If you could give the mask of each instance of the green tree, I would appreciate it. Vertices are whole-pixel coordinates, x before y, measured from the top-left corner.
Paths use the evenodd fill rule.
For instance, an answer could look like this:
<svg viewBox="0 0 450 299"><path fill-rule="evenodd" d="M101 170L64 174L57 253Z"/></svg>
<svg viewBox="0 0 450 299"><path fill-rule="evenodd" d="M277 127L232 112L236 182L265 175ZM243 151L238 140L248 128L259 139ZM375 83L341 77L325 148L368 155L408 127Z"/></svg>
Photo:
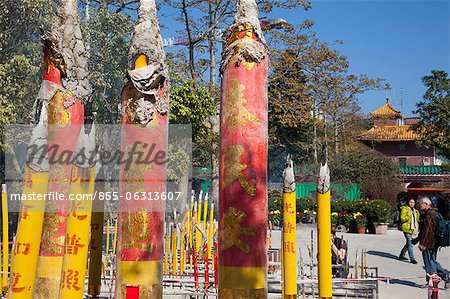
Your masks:
<svg viewBox="0 0 450 299"><path fill-rule="evenodd" d="M399 167L391 159L380 153L361 144L346 153L333 156L330 162L331 178L333 182L342 183L357 183L361 184L361 190L363 195L371 199L382 199L395 204L396 202L397 194L403 190L402 186L401 173Z"/></svg>
<svg viewBox="0 0 450 299"><path fill-rule="evenodd" d="M42 47L40 43L39 28L47 28L52 21L56 6L54 0L5 0L0 2L0 126L0 155L1 159L0 174L0 180L3 181L4 173L4 153L5 149L4 138L4 125L11 124L29 124L29 118L41 81Z"/></svg>
<svg viewBox="0 0 450 299"><path fill-rule="evenodd" d="M349 73L349 62L346 56L335 49L343 42L337 41L331 44L318 40L315 33L312 29L313 21L306 21L297 28L288 28L284 31L273 32L269 41L272 54L272 69L269 80L269 114L270 138L273 148L277 149L281 147L293 155L295 160L317 162L318 150L324 142L332 143L334 151L330 151L333 155L341 152L354 145L361 118L357 96L369 90L390 88L383 80L377 78L373 79L364 74L356 75Z"/></svg>
<svg viewBox="0 0 450 299"><path fill-rule="evenodd" d="M1 124L22 123L30 123L28 118L40 85L41 79L40 71L42 63L42 47L40 43L39 28L47 28L53 20L53 15L55 12L55 3L51 0L6 0L0 2L0 110Z"/></svg>
<svg viewBox="0 0 450 299"><path fill-rule="evenodd" d="M219 102L219 93L216 85L217 77L217 58L216 51L222 41L219 30L227 28L233 21L236 11L236 0L213 0L209 1L187 0L163 0L163 6L168 6L170 14L161 16L172 18L179 26L178 34L186 39L186 47L178 47L168 48L167 56L172 62L172 71L179 74L185 79L190 79L195 84L204 84L209 83L217 102ZM218 199L219 187L218 179L219 175L218 168L218 135L219 127L218 114L216 111L209 119L210 136L212 144L203 139L197 145L206 147L204 152L213 153L209 160L213 171L211 175L212 185L211 199L214 203ZM312 6L308 0L285 0L269 1L261 0L257 2L261 13L268 13L277 8L291 9L300 8L308 9Z"/></svg>
<svg viewBox="0 0 450 299"><path fill-rule="evenodd" d="M433 146L437 149L439 154L449 159L450 159L450 79L447 72L443 71L433 70L431 75L422 77L423 84L428 88L423 97L423 100L418 103L416 112L420 117L420 122L413 126L413 130L417 132L421 138L418 142L418 144L425 147L429 147Z"/></svg>
<svg viewBox="0 0 450 299"><path fill-rule="evenodd" d="M205 166L211 164L212 140L217 137L212 133L209 127L208 117L215 114L217 107L217 103L214 99L209 88L203 85L195 85L190 81L185 81L179 83L172 87L171 95L169 121L173 124L192 124L193 148L193 159L194 165L201 165Z"/></svg>
<svg viewBox="0 0 450 299"><path fill-rule="evenodd" d="M83 31L89 53L89 63L93 93L92 94L97 123L112 124L120 122L120 115L118 107L121 99L121 91L125 83L128 52L130 35L134 27L134 22L129 15L112 11L108 9L103 9L101 6L96 9L92 9L89 18L85 18L83 24Z"/></svg>

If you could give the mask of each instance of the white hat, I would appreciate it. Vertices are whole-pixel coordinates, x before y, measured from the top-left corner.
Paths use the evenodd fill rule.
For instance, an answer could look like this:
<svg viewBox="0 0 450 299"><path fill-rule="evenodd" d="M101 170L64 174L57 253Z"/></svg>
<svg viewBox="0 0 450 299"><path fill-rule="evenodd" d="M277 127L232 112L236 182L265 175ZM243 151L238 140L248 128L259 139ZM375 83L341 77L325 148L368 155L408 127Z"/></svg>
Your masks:
<svg viewBox="0 0 450 299"><path fill-rule="evenodd" d="M427 197L421 197L419 200L420 203L424 203L430 206L432 205L431 200Z"/></svg>

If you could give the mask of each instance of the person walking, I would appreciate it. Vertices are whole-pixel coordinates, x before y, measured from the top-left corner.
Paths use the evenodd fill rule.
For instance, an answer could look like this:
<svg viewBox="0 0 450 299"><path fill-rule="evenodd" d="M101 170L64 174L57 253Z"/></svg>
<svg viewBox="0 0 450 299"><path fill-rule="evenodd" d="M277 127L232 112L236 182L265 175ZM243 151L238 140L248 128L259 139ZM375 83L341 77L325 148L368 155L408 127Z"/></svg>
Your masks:
<svg viewBox="0 0 450 299"><path fill-rule="evenodd" d="M420 226L420 230L418 239L419 243L419 249L422 253L424 263L428 281L429 276L436 274L444 281L447 289L450 285L450 273L437 262L437 252L438 248L437 243L436 236L438 232L438 220L443 217L432 207L432 201L427 197L422 197L419 202L419 208L423 216L421 217Z"/></svg>
<svg viewBox="0 0 450 299"><path fill-rule="evenodd" d="M400 252L399 259L406 261L407 259L405 256L406 252L408 252L411 263L416 264L418 263L414 257L413 246L412 242L413 236L416 236L419 230L419 217L420 213L415 207L415 199L409 199L407 205L402 206L400 214L401 228L404 234L405 240L406 238L406 243Z"/></svg>

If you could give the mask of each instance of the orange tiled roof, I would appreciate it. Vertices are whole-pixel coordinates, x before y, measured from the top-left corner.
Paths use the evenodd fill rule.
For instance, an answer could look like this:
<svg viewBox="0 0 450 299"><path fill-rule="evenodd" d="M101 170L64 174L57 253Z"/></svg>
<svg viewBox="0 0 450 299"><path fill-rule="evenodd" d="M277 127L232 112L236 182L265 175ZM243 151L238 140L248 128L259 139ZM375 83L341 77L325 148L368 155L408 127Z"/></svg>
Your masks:
<svg viewBox="0 0 450 299"><path fill-rule="evenodd" d="M416 140L419 138L418 134L411 130L409 125L402 126L384 126L374 127L360 135L360 140L369 140L388 141L411 140Z"/></svg>
<svg viewBox="0 0 450 299"><path fill-rule="evenodd" d="M389 99L386 99L386 104L374 111L370 113L372 116L373 117L380 117L397 118L401 117L401 115L400 111L397 110L390 104Z"/></svg>

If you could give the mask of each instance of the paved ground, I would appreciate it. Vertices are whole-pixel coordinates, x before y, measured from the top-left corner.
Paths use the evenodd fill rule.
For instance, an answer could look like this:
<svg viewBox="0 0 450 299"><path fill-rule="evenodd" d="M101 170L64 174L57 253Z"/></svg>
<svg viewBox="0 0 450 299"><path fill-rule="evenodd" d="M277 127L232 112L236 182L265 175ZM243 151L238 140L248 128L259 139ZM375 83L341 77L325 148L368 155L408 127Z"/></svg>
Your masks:
<svg viewBox="0 0 450 299"><path fill-rule="evenodd" d="M402 233L397 230L389 230L387 235L370 235L344 234L338 233L338 237L342 235L349 245L349 262L353 265L355 261L356 251L360 255L362 250L367 251L367 260L368 266L375 266L379 268L379 277L385 277L398 278L389 281L389 283L379 282L380 299L423 299L427 298L427 290L421 287L425 282L422 257L420 252L416 246L414 249L415 255L419 264L415 265L408 262L402 262L397 259L399 253L404 243L404 238ZM313 231L314 239L314 255L317 255L316 240L317 235L315 225L303 224L299 224L297 230L297 245L302 252L302 256L305 262L309 262L307 246L311 244L311 231ZM450 270L450 248L444 248L438 254L438 259L442 266ZM273 247L279 248L281 233L280 231L273 231ZM169 295L169 290L164 291L164 298L172 299L183 298L189 298L179 295ZM440 299L450 299L450 290L440 290ZM269 294L269 299L280 298L281 294Z"/></svg>
<svg viewBox="0 0 450 299"><path fill-rule="evenodd" d="M360 253L363 249L367 251L367 260L368 266L377 266L379 269L379 276L401 278L397 280L391 280L388 284L383 282L379 283L380 299L404 299L427 298L427 293L426 289L419 287L425 283L425 279L420 277L424 277L423 262L421 254L416 245L414 249L415 257L419 263L415 265L408 262L402 262L397 259L400 251L404 244L404 238L402 232L395 230L388 230L387 235L365 235L338 233L338 236L343 235L349 246L349 260L350 264L354 264L355 260L356 250ZM313 230L314 238L316 238L316 231L315 226L307 224L299 224L297 231L297 246L302 252L302 256L305 260L309 260L307 254L307 247L310 243L311 230ZM450 248L443 248L438 254L438 260L443 267L450 270ZM274 231L274 235L273 243L275 247L279 247L281 235L279 231ZM440 298L450 298L450 290L440 290ZM316 247L313 252L317 253Z"/></svg>

